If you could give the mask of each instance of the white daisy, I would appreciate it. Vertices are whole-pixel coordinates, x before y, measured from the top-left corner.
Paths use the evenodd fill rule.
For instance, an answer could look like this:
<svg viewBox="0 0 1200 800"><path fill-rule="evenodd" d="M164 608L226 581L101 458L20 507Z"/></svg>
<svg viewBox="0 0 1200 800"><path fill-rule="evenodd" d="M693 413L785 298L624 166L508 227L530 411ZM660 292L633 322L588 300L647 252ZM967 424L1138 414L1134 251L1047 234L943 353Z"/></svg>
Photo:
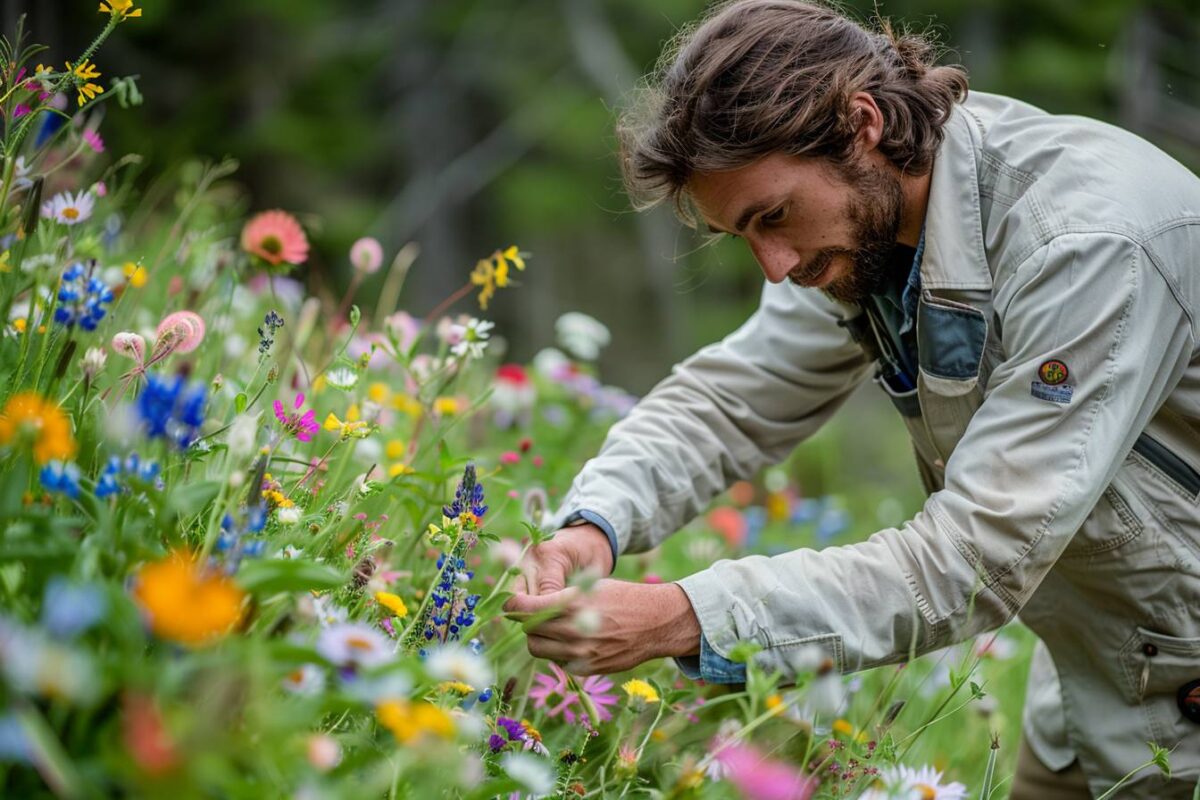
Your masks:
<svg viewBox="0 0 1200 800"><path fill-rule="evenodd" d="M287 526L294 525L300 521L302 512L300 508L294 506L290 507L277 509L277 519L279 524Z"/></svg>
<svg viewBox="0 0 1200 800"><path fill-rule="evenodd" d="M605 325L592 317L578 312L569 312L559 317L555 324L555 328L559 343L569 352L581 359L591 361L597 358L601 350L611 342L611 333Z"/></svg>
<svg viewBox="0 0 1200 800"><path fill-rule="evenodd" d="M363 623L341 623L328 627L321 631L316 644L316 650L323 657L338 667L352 667L371 668L390 662L394 656L394 643L379 631Z"/></svg>
<svg viewBox="0 0 1200 800"><path fill-rule="evenodd" d="M348 391L356 385L359 379L359 375L355 371L348 368L343 367L330 370L326 373L325 377L328 384L338 389Z"/></svg>
<svg viewBox="0 0 1200 800"><path fill-rule="evenodd" d="M285 689L295 694L307 696L318 694L325 686L325 674L323 670L311 663L305 663L284 676L282 683Z"/></svg>
<svg viewBox="0 0 1200 800"><path fill-rule="evenodd" d="M81 191L74 195L69 192L63 192L55 195L43 204L41 211L42 217L53 219L61 224L71 226L82 222L90 218L94 208L95 198L89 191Z"/></svg>
<svg viewBox="0 0 1200 800"><path fill-rule="evenodd" d="M452 325L450 331L450 339L457 342L451 349L452 354L458 357L480 358L486 348L491 329L494 328L494 323L489 321L470 318L465 325L457 324Z"/></svg>
<svg viewBox="0 0 1200 800"><path fill-rule="evenodd" d="M460 681L469 685L480 687L490 685L493 681L493 673L486 660L459 644L447 644L432 650L425 661L426 670L434 679Z"/></svg>
<svg viewBox="0 0 1200 800"><path fill-rule="evenodd" d="M859 800L967 800L967 789L965 785L957 782L942 784L942 773L930 766L925 766L919 769L913 769L904 765L898 765L882 769L880 777L881 785L874 786L861 796Z"/></svg>

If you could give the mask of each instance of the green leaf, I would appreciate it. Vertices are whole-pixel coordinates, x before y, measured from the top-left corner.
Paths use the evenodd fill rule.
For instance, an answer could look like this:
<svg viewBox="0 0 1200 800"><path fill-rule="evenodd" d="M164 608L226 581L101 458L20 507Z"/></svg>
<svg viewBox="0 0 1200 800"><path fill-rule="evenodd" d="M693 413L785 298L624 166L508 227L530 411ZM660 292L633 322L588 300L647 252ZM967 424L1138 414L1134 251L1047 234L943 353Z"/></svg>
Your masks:
<svg viewBox="0 0 1200 800"><path fill-rule="evenodd" d="M1170 750L1160 746L1152 742L1147 742L1152 752L1152 763L1160 769L1167 780L1171 779L1171 766L1169 760Z"/></svg>
<svg viewBox="0 0 1200 800"><path fill-rule="evenodd" d="M361 311L357 305L353 305L350 310L349 315L349 321L352 328L358 327L361 317Z"/></svg>
<svg viewBox="0 0 1200 800"><path fill-rule="evenodd" d="M729 660L740 663L749 663L753 656L757 653L762 650L761 645L750 641L743 641L736 644L729 652Z"/></svg>
<svg viewBox="0 0 1200 800"><path fill-rule="evenodd" d="M191 516L199 513L217 496L221 483L214 481L199 481L176 488L171 492L168 505L177 515L184 517Z"/></svg>
<svg viewBox="0 0 1200 800"><path fill-rule="evenodd" d="M981 686L973 681L971 681L969 685L973 698L980 699L986 696L986 695Z"/></svg>
<svg viewBox="0 0 1200 800"><path fill-rule="evenodd" d="M245 411L248 403L248 398L245 392L239 392L235 398L235 411L240 414Z"/></svg>
<svg viewBox="0 0 1200 800"><path fill-rule="evenodd" d="M258 594L271 594L281 592L333 589L343 586L348 579L347 575L322 564L300 559L263 559L244 562L236 577L237 583L247 591Z"/></svg>

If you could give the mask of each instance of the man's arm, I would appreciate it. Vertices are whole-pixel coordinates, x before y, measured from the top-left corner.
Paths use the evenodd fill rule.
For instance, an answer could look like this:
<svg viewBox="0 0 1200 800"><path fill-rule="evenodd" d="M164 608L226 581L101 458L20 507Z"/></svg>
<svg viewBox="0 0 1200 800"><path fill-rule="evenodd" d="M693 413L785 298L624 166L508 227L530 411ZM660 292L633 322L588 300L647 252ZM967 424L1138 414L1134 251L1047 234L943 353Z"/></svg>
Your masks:
<svg viewBox="0 0 1200 800"><path fill-rule="evenodd" d="M1001 320L1006 359L992 374L987 397L946 465L946 488L929 498L923 510L903 528L881 531L862 543L816 551L805 549L771 558L757 556L722 562L679 582L693 604L707 642L723 656L740 640L754 640L765 648L758 656L769 667L791 671L790 657L808 643L824 644L847 670L865 668L936 649L1005 623L1027 601L1097 502L1136 439L1182 374L1194 346L1189 320L1139 245L1119 235L1067 235L1058 237L1027 259L998 291L994 302ZM1037 398L1030 393L1040 365L1054 358L1069 364L1073 394L1066 403Z"/></svg>
<svg viewBox="0 0 1200 800"><path fill-rule="evenodd" d="M845 311L817 293L786 283L765 286L759 310L737 331L678 365L627 417L612 428L599 454L587 463L573 483L554 522L559 525L580 515L610 535L614 559L620 552L648 550L688 521L734 480L752 475L764 466L784 459L801 440L816 431L869 372L869 363L838 322Z"/></svg>

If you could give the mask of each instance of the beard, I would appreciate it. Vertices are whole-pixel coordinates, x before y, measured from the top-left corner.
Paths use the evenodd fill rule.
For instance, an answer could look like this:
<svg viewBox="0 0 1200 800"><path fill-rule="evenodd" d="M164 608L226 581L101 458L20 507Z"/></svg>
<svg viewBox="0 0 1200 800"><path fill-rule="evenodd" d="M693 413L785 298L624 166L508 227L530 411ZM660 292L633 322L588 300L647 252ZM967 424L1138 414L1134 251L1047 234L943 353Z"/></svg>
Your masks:
<svg viewBox="0 0 1200 800"><path fill-rule="evenodd" d="M819 276L836 257L846 258L850 263L849 269L820 290L834 301L857 304L883 289L891 274L891 259L901 222L903 196L899 177L884 167L864 167L854 163L838 167L839 173L850 187L852 196L846 211L856 245L852 248L822 248L803 270L805 276Z"/></svg>

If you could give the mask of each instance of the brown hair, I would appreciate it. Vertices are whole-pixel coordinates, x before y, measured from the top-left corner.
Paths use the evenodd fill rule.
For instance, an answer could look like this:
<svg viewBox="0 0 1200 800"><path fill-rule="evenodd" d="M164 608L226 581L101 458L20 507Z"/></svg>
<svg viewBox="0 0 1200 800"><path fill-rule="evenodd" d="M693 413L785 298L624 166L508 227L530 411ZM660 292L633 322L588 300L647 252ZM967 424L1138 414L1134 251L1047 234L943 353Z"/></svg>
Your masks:
<svg viewBox="0 0 1200 800"><path fill-rule="evenodd" d="M735 169L774 152L829 159L835 165L848 167L860 121L849 102L856 92L870 93L883 114L884 128L879 150L898 168L914 175L929 172L954 105L967 97L967 76L959 66L933 66L938 55L934 41L927 35L898 31L885 19L879 19L872 31L831 7L800 0L734 0L717 7L694 26L673 38L654 72L617 125L621 165L627 189L637 208L648 208L670 198L686 221L695 220L684 204L685 185L694 173Z"/></svg>

